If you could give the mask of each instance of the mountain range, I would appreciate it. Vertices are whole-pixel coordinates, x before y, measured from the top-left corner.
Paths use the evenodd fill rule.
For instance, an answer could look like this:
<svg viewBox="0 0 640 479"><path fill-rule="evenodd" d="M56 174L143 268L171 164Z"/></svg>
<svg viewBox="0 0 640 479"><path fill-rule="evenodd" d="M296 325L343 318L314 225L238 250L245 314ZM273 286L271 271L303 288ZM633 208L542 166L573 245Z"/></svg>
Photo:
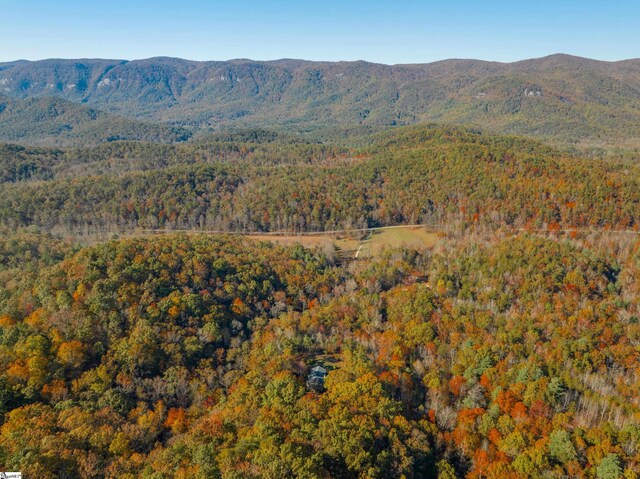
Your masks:
<svg viewBox="0 0 640 479"><path fill-rule="evenodd" d="M315 62L287 59L267 62L243 60L200 62L163 57L132 61L118 60L68 60L18 61L0 64L0 93L4 94L0 140L46 143L50 131L76 129L76 138L102 139L83 130L128 120L143 123L129 123L119 128L148 130L127 137L159 135L169 141L189 137L186 130L149 133L150 122L187 129L191 132L256 126L301 131L310 131L328 127L361 125L382 126L431 122L475 125L494 132L540 137L553 141L592 144L637 144L640 139L640 59L612 62L605 62L564 55L510 63L502 63L473 60L449 60L426 64L388 65L359 62ZM64 104L52 99L64 100L66 114L52 119L46 115L44 133L39 126L27 135L9 134L7 130L16 130L16 123L32 124L24 119L40 117L34 110L50 111L52 103L58 106ZM8 98L30 102L6 106Z"/></svg>

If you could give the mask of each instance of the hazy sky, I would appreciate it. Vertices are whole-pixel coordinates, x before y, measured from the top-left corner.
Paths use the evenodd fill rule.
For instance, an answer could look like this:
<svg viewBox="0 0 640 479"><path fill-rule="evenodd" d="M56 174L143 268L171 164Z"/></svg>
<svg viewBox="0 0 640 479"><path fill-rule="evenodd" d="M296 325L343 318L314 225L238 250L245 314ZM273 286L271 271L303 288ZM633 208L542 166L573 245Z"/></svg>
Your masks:
<svg viewBox="0 0 640 479"><path fill-rule="evenodd" d="M501 0L400 0L390 1L368 0L226 0L176 0L0 0L0 60L92 57L135 59L156 56L173 56L199 60L303 58L313 60L364 60L386 63L417 63L449 58L476 58L489 60L510 61L561 52L605 60L614 60L640 57L640 0Z"/></svg>

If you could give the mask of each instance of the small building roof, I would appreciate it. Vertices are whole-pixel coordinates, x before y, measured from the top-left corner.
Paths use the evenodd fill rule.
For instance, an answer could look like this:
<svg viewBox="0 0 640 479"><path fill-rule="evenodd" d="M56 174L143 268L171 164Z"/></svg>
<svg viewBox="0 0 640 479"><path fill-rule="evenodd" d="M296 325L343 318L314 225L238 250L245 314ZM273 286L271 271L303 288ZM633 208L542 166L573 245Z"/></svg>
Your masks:
<svg viewBox="0 0 640 479"><path fill-rule="evenodd" d="M326 374L327 372L328 371L324 368L318 365L311 369L312 373L317 373Z"/></svg>

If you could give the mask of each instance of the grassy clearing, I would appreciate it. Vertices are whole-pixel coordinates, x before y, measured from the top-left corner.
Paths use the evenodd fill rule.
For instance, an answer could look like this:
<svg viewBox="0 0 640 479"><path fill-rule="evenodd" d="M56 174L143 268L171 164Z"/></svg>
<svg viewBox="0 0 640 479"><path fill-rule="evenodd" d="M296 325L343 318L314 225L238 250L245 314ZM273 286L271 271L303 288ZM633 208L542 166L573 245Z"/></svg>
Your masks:
<svg viewBox="0 0 640 479"><path fill-rule="evenodd" d="M299 244L307 248L318 248L334 258L339 262L375 257L379 256L385 249L402 247L415 248L431 248L437 243L440 234L423 226L415 225L376 228L369 230L358 230L350 232L342 231L329 232L320 234L312 234L290 235L273 233L269 234L249 233L243 234L237 233L246 238L256 241L266 241L288 246ZM147 236L151 234L170 234L178 231L148 231L127 236ZM184 231L188 234L229 234L224 232L204 231Z"/></svg>
<svg viewBox="0 0 640 479"><path fill-rule="evenodd" d="M407 227L405 228L386 228L373 231L370 237L363 242L359 255L360 258L374 257L379 255L386 248L404 247L423 248L430 248L434 246L438 239L438 234L423 227Z"/></svg>
<svg viewBox="0 0 640 479"><path fill-rule="evenodd" d="M429 248L434 246L438 239L438 234L423 227L417 226L408 226L406 227L395 227L375 229L363 240L350 237L342 237L327 235L258 235L252 234L245 237L258 241L271 241L279 244L290 245L297 243L309 248L318 247L328 252L335 251L337 255L345 259L353 259L359 249L358 258L366 258L378 256L385 248L405 247L422 248Z"/></svg>
<svg viewBox="0 0 640 479"><path fill-rule="evenodd" d="M267 241L285 245L289 245L300 244L305 247L310 248L318 247L323 248L331 248L334 244L336 240L333 237L325 235L293 235L289 236L271 235L265 235L251 234L244 237L257 241Z"/></svg>

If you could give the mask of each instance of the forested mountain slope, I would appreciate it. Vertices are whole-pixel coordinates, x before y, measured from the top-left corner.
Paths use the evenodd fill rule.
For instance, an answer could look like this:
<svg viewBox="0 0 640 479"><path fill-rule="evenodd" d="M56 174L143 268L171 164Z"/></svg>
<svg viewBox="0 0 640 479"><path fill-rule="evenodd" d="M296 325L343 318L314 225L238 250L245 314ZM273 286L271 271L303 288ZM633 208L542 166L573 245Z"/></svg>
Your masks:
<svg viewBox="0 0 640 479"><path fill-rule="evenodd" d="M75 144L92 145L119 140L132 140L167 143L183 141L190 137L191 133L186 129L124 118L109 114L59 98L47 97L21 100L11 98L0 94L0 141L13 142L34 145L58 145L62 146Z"/></svg>
<svg viewBox="0 0 640 479"><path fill-rule="evenodd" d="M304 130L343 124L392 125L431 121L480 125L498 132L537 136L567 142L584 142L593 144L622 142L636 144L640 138L640 60L609 63L564 55L506 64L469 60L451 60L427 64L389 66L362 62L313 62L294 60L263 62L236 60L224 62L197 62L171 58L155 58L135 61L111 60L49 60L0 64L0 92L15 98L55 96L119 115L208 129L259 125Z"/></svg>

